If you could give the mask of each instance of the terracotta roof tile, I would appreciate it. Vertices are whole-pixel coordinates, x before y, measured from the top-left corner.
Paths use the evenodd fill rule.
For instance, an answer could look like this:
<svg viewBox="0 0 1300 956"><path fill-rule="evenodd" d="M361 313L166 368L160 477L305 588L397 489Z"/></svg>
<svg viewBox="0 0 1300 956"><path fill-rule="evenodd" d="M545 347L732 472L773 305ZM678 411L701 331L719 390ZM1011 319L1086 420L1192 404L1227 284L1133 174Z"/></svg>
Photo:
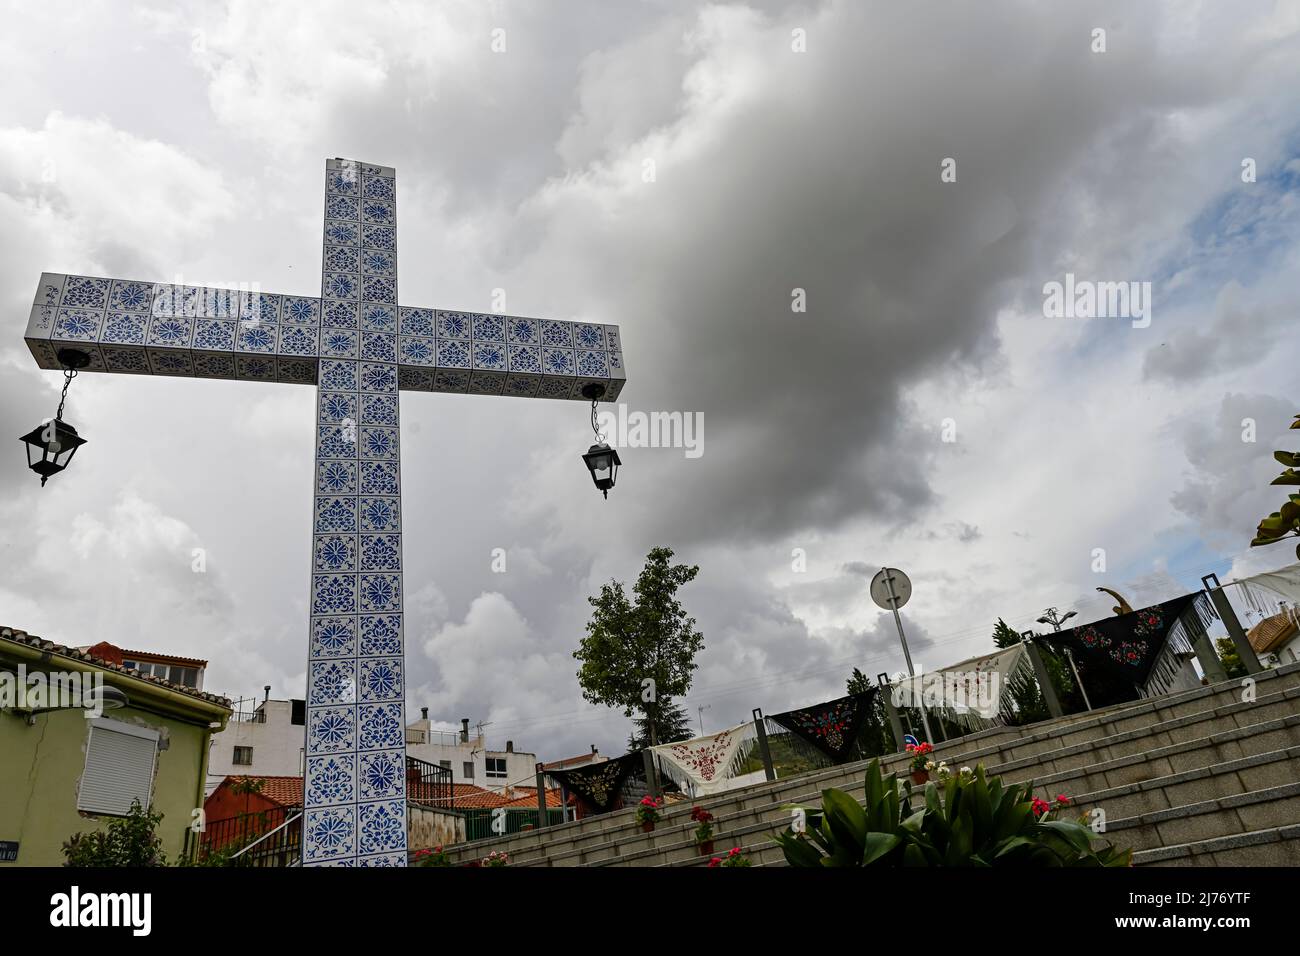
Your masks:
<svg viewBox="0 0 1300 956"><path fill-rule="evenodd" d="M34 648L59 656L90 663L103 669L162 687L230 710L230 702L228 698L200 691L194 688L140 673L75 648L63 646L17 629L5 627L0 629L0 640L8 640L21 645Z"/></svg>

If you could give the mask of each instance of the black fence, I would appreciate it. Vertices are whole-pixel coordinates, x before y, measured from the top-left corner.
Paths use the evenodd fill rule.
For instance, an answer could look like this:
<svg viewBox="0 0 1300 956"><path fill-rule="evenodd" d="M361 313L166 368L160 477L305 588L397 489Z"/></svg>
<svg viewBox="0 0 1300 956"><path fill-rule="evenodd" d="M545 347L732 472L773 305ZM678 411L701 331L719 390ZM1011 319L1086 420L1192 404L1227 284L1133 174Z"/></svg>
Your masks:
<svg viewBox="0 0 1300 956"><path fill-rule="evenodd" d="M283 867L293 865L301 853L302 825L302 810L296 807L276 807L268 809L242 813L234 817L206 822L202 832L186 831L185 857L192 865L217 866Z"/></svg>
<svg viewBox="0 0 1300 956"><path fill-rule="evenodd" d="M453 777L451 769L423 761L408 755L406 761L407 801L434 807L452 808L454 797Z"/></svg>

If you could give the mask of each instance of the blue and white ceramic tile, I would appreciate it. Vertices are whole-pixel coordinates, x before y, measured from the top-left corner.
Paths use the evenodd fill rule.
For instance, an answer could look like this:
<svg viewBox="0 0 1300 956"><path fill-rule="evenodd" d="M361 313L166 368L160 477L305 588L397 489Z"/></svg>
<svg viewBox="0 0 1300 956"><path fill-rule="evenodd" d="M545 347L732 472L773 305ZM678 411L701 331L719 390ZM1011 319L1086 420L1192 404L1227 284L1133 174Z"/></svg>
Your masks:
<svg viewBox="0 0 1300 956"><path fill-rule="evenodd" d="M463 393L468 392L470 381L470 375L468 370L448 369L439 369L435 371L433 389L435 391L455 393Z"/></svg>
<svg viewBox="0 0 1300 956"><path fill-rule="evenodd" d="M532 397L536 396L542 380L540 375L512 372L507 377L504 389L502 394L517 397Z"/></svg>
<svg viewBox="0 0 1300 956"><path fill-rule="evenodd" d="M582 378L602 380L609 378L609 368L605 351L577 350L575 354L575 368L577 376Z"/></svg>
<svg viewBox="0 0 1300 956"><path fill-rule="evenodd" d="M538 320L518 317L510 317L505 320L507 337L507 341L513 345L527 345L534 346L540 344L540 325Z"/></svg>
<svg viewBox="0 0 1300 956"><path fill-rule="evenodd" d="M240 321L247 325L269 324L274 325L279 323L282 296L256 291L246 291L241 295L240 312Z"/></svg>
<svg viewBox="0 0 1300 956"><path fill-rule="evenodd" d="M243 353L256 353L266 355L274 355L278 336L278 326L261 324L255 325L247 325L240 323L237 331L236 344L236 351Z"/></svg>
<svg viewBox="0 0 1300 956"><path fill-rule="evenodd" d="M604 329L606 341L606 348L610 351L622 351L621 337L617 325L605 325Z"/></svg>
<svg viewBox="0 0 1300 956"><path fill-rule="evenodd" d="M360 609L361 613L395 613L401 611L402 601L402 576L398 573L362 573L360 577L359 589ZM388 698L378 697L365 698L363 694L363 701L368 702Z"/></svg>
<svg viewBox="0 0 1300 956"><path fill-rule="evenodd" d="M358 663L359 673L359 691L360 703L382 703L402 700L404 696L403 671L403 663L400 657L361 658Z"/></svg>
<svg viewBox="0 0 1300 956"><path fill-rule="evenodd" d="M337 858L355 858L357 843L356 805L306 810L304 817L303 842L305 864Z"/></svg>
<svg viewBox="0 0 1300 956"><path fill-rule="evenodd" d="M357 702L356 661L351 659L322 659L308 662L307 704L314 707L322 707L353 704Z"/></svg>
<svg viewBox="0 0 1300 956"><path fill-rule="evenodd" d="M405 737L403 707L399 702L385 704L361 704L357 706L357 747L361 750L367 750L401 748L405 747Z"/></svg>
<svg viewBox="0 0 1300 956"><path fill-rule="evenodd" d="M471 356L470 343L466 341L450 340L436 340L435 357L436 366L441 369L471 369Z"/></svg>
<svg viewBox="0 0 1300 956"><path fill-rule="evenodd" d="M193 371L192 357L190 351L184 351L152 348L148 350L151 367L154 375L193 376Z"/></svg>
<svg viewBox="0 0 1300 956"><path fill-rule="evenodd" d="M324 253L323 268L326 274L337 273L359 273L359 248L351 246L326 246ZM326 296L330 294L326 283Z"/></svg>
<svg viewBox="0 0 1300 956"><path fill-rule="evenodd" d="M193 319L179 316L163 316L155 315L151 321L146 341L148 345L171 349L184 349L189 347L193 331Z"/></svg>
<svg viewBox="0 0 1300 956"><path fill-rule="evenodd" d="M363 249L379 250L392 252L396 253L396 231L392 226L364 225L361 234L361 242Z"/></svg>
<svg viewBox="0 0 1300 956"><path fill-rule="evenodd" d="M361 332L360 358L367 361L374 362L397 363L397 338L395 334L381 332L377 333Z"/></svg>
<svg viewBox="0 0 1300 956"><path fill-rule="evenodd" d="M471 338L472 318L470 314L457 312L439 311L436 315L436 337L440 340L446 339L467 341Z"/></svg>
<svg viewBox="0 0 1300 956"><path fill-rule="evenodd" d="M201 287L196 314L197 318L213 320L235 320L239 318L241 293L237 290Z"/></svg>
<svg viewBox="0 0 1300 956"><path fill-rule="evenodd" d="M401 853L406 851L406 807L404 788L400 799L361 804L358 810L360 836L358 852L365 855L381 853Z"/></svg>
<svg viewBox="0 0 1300 956"><path fill-rule="evenodd" d="M129 374L152 374L147 353L141 348L102 346L100 350L108 371Z"/></svg>
<svg viewBox="0 0 1300 956"><path fill-rule="evenodd" d="M414 367L402 364L399 368L399 388L403 390L410 390L431 391L433 386L433 373L431 369Z"/></svg>
<svg viewBox="0 0 1300 956"><path fill-rule="evenodd" d="M342 361L322 360L320 364L320 387L336 390L357 390L359 385L358 366L356 362Z"/></svg>
<svg viewBox="0 0 1300 956"><path fill-rule="evenodd" d="M364 331L394 333L398 331L397 307L391 305L375 304L366 304L363 309L361 326Z"/></svg>
<svg viewBox="0 0 1300 956"><path fill-rule="evenodd" d="M585 323L578 323L573 326L575 348L581 350L605 350L605 338L603 326Z"/></svg>
<svg viewBox="0 0 1300 956"><path fill-rule="evenodd" d="M280 357L277 362L278 381L284 383L313 385L317 383L318 369L317 359L311 358L304 359Z"/></svg>
<svg viewBox="0 0 1300 956"><path fill-rule="evenodd" d="M473 346L473 369L478 370L487 370L504 372L507 368L507 353L504 344L494 341L474 341Z"/></svg>
<svg viewBox="0 0 1300 956"><path fill-rule="evenodd" d="M398 432L396 428L373 426L362 426L360 430L360 457L364 460L398 460L399 445Z"/></svg>
<svg viewBox="0 0 1300 956"><path fill-rule="evenodd" d="M85 308L59 308L51 335L52 341L97 343L105 317L104 312Z"/></svg>
<svg viewBox="0 0 1300 956"><path fill-rule="evenodd" d="M237 377L242 380L267 381L278 381L278 367L275 357L268 355L251 355L237 354L236 360Z"/></svg>
<svg viewBox="0 0 1300 956"><path fill-rule="evenodd" d="M106 308L111 287L111 279L67 275L59 305L67 308L101 310Z"/></svg>
<svg viewBox="0 0 1300 956"><path fill-rule="evenodd" d="M396 309L397 303L397 285L395 277L383 275L362 275L362 300L367 302L391 304Z"/></svg>
<svg viewBox="0 0 1300 956"><path fill-rule="evenodd" d="M191 348L197 350L229 352L234 351L234 346L237 324L234 320L225 321L201 320L196 320Z"/></svg>
<svg viewBox="0 0 1300 956"><path fill-rule="evenodd" d="M357 758L351 753L339 753L306 757L306 785L304 791L304 802L306 807L332 806L354 803L358 787L357 768Z"/></svg>
<svg viewBox="0 0 1300 956"><path fill-rule="evenodd" d="M359 755L357 769L360 780L360 799L368 801L389 798L399 798L403 796L403 783L405 776L405 751L367 751Z"/></svg>
<svg viewBox="0 0 1300 956"><path fill-rule="evenodd" d="M328 461L322 460L317 462L317 476L316 495L321 496L353 496L358 492L358 462L347 460L336 460ZM373 463L366 463L364 467Z"/></svg>
<svg viewBox="0 0 1300 956"><path fill-rule="evenodd" d="M543 373L548 376L572 376L576 374L574 353L572 349L556 348L542 348L542 359Z"/></svg>
<svg viewBox="0 0 1300 956"><path fill-rule="evenodd" d="M316 326L320 324L320 299L300 297L284 298L281 310L281 324L297 326Z"/></svg>
<svg viewBox="0 0 1300 956"><path fill-rule="evenodd" d="M355 705L308 707L307 750L308 754L346 752L355 750L357 741L357 708Z"/></svg>
<svg viewBox="0 0 1300 956"><path fill-rule="evenodd" d="M147 315L150 311L153 298L153 284L139 281L127 280L115 280L106 306L110 312L134 313Z"/></svg>
<svg viewBox="0 0 1300 956"><path fill-rule="evenodd" d="M360 530L364 532L399 532L401 527L400 522L400 497L362 497L357 500L357 519Z"/></svg>
<svg viewBox="0 0 1300 956"><path fill-rule="evenodd" d="M358 328L358 303L325 299L323 306L323 312L322 325L329 328L354 329Z"/></svg>
<svg viewBox="0 0 1300 956"><path fill-rule="evenodd" d="M397 572L401 571L401 536L397 534L361 535L361 548L360 571L386 571Z"/></svg>
<svg viewBox="0 0 1300 956"><path fill-rule="evenodd" d="M390 277L396 277L396 257L390 252L379 250L372 250L366 252L361 258L361 271L367 275Z"/></svg>
<svg viewBox="0 0 1300 956"><path fill-rule="evenodd" d="M343 272L332 272L325 275L322 288L324 296L332 300L351 301L359 300L361 287L360 278L355 274Z"/></svg>
<svg viewBox="0 0 1300 956"><path fill-rule="evenodd" d="M313 571L321 572L356 572L358 568L357 536L349 534L325 534L315 536Z"/></svg>
<svg viewBox="0 0 1300 956"><path fill-rule="evenodd" d="M144 345L149 321L148 312L119 312L110 310L107 314L100 338L100 342L123 345Z"/></svg>
<svg viewBox="0 0 1300 956"><path fill-rule="evenodd" d="M400 614L362 614L360 618L360 637L359 656L365 657L402 655L402 618Z"/></svg>
<svg viewBox="0 0 1300 956"><path fill-rule="evenodd" d="M435 337L433 310L401 307L399 311L400 321L400 332L404 335Z"/></svg>
<svg viewBox="0 0 1300 956"><path fill-rule="evenodd" d="M215 352L193 351L192 356L195 377L222 379L235 379L237 375L235 357L231 354L223 352Z"/></svg>
<svg viewBox="0 0 1300 956"><path fill-rule="evenodd" d="M397 392L396 368L393 364L361 362L359 367L360 371L360 390L379 393L393 393Z"/></svg>
<svg viewBox="0 0 1300 956"><path fill-rule="evenodd" d="M567 322L548 320L541 320L540 325L540 337L542 346L558 348L573 348L573 340L571 324Z"/></svg>
<svg viewBox="0 0 1300 956"><path fill-rule="evenodd" d="M282 325L280 329L280 333L277 351L278 355L305 356L314 356L319 354L318 329L314 326L300 326Z"/></svg>
<svg viewBox="0 0 1300 956"><path fill-rule="evenodd" d="M471 322L471 337L476 341L503 343L506 341L505 330L505 320L502 316L486 314L473 314Z"/></svg>
<svg viewBox="0 0 1300 956"><path fill-rule="evenodd" d="M397 427L398 423L398 399L395 394L385 395L371 394L367 393L362 396L360 424L365 425L381 425Z"/></svg>
<svg viewBox="0 0 1300 956"><path fill-rule="evenodd" d="M61 299L63 287L69 276L62 274L42 273L33 302L33 306L49 306L57 308ZM146 311L149 305L146 301Z"/></svg>
<svg viewBox="0 0 1300 956"><path fill-rule="evenodd" d="M396 496L400 493L399 476L400 467L397 461L362 461L359 465L359 494L366 496Z"/></svg>
<svg viewBox="0 0 1300 956"><path fill-rule="evenodd" d="M328 616L312 618L312 625L310 659L328 658L352 658L358 655L357 632L358 619L353 616Z"/></svg>
<svg viewBox="0 0 1300 956"><path fill-rule="evenodd" d="M200 292L198 287L161 283L153 285L152 315L173 317L192 318L196 316L199 308Z"/></svg>
<svg viewBox="0 0 1300 956"><path fill-rule="evenodd" d="M58 315L58 306L37 305L32 307L26 332L25 337L29 339L36 338L48 339L51 335Z"/></svg>
<svg viewBox="0 0 1300 956"><path fill-rule="evenodd" d="M324 241L326 245L337 245L356 246L360 244L361 233L357 223L344 220L326 220L324 227Z"/></svg>
<svg viewBox="0 0 1300 956"><path fill-rule="evenodd" d="M349 329L326 328L321 331L320 353L322 357L355 359L358 357L359 335L357 331Z"/></svg>
<svg viewBox="0 0 1300 956"><path fill-rule="evenodd" d="M499 395L504 393L507 377L505 372L474 370L471 374L469 390L471 394L490 395Z"/></svg>
<svg viewBox="0 0 1300 956"><path fill-rule="evenodd" d="M435 341L432 337L403 335L399 337L399 360L404 365L429 366L434 365ZM407 371L404 367L401 372Z"/></svg>

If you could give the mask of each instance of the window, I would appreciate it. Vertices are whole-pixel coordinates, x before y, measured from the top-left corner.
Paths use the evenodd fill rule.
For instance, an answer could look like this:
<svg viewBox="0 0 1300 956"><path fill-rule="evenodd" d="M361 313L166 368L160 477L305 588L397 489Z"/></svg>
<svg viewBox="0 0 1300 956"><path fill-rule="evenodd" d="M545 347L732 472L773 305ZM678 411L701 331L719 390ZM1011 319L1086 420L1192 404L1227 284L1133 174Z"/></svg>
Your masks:
<svg viewBox="0 0 1300 956"><path fill-rule="evenodd" d="M505 778L508 776L506 766L506 758L500 758L486 757L485 762L486 766L484 775L488 778Z"/></svg>
<svg viewBox="0 0 1300 956"><path fill-rule="evenodd" d="M450 770L452 765L450 760L439 760L439 766L445 769Z"/></svg>
<svg viewBox="0 0 1300 956"><path fill-rule="evenodd" d="M301 726L305 725L306 719L306 700L294 699L291 702L291 725L297 726Z"/></svg>
<svg viewBox="0 0 1300 956"><path fill-rule="evenodd" d="M84 769L77 795L77 809L90 812L124 817L129 813L133 800L138 800L146 811L150 805L159 734L156 730L106 718L98 718L90 721Z"/></svg>
<svg viewBox="0 0 1300 956"><path fill-rule="evenodd" d="M463 777L466 779L474 779L474 765L472 761L463 762Z"/></svg>
<svg viewBox="0 0 1300 956"><path fill-rule="evenodd" d="M253 762L253 748L245 746L235 746L233 754L233 764L240 766L251 766Z"/></svg>

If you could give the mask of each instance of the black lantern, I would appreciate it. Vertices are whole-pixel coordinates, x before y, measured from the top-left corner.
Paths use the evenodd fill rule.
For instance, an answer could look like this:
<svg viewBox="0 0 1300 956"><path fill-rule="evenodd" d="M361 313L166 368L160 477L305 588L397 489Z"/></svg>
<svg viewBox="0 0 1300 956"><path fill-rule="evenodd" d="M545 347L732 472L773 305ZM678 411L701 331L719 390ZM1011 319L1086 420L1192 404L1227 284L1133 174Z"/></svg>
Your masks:
<svg viewBox="0 0 1300 956"><path fill-rule="evenodd" d="M586 454L582 456L597 489L603 492L605 498L608 498L608 490L614 487L621 460L616 450L602 442L591 446Z"/></svg>
<svg viewBox="0 0 1300 956"><path fill-rule="evenodd" d="M68 466L76 451L86 440L79 437L75 428L62 420L62 414L69 386L79 369L89 366L90 356L84 352L74 349L61 349L58 353L58 359L64 367L65 381L59 407L54 418L40 425L21 438L27 445L29 467L41 477L41 483L43 487L49 477L62 471Z"/></svg>
<svg viewBox="0 0 1300 956"><path fill-rule="evenodd" d="M604 442L599 430L597 418L597 403L605 393L605 387L598 383L590 383L582 389L581 394L592 401L591 422L597 440L582 457L596 487L607 499L609 490L614 487L621 462L617 451Z"/></svg>

